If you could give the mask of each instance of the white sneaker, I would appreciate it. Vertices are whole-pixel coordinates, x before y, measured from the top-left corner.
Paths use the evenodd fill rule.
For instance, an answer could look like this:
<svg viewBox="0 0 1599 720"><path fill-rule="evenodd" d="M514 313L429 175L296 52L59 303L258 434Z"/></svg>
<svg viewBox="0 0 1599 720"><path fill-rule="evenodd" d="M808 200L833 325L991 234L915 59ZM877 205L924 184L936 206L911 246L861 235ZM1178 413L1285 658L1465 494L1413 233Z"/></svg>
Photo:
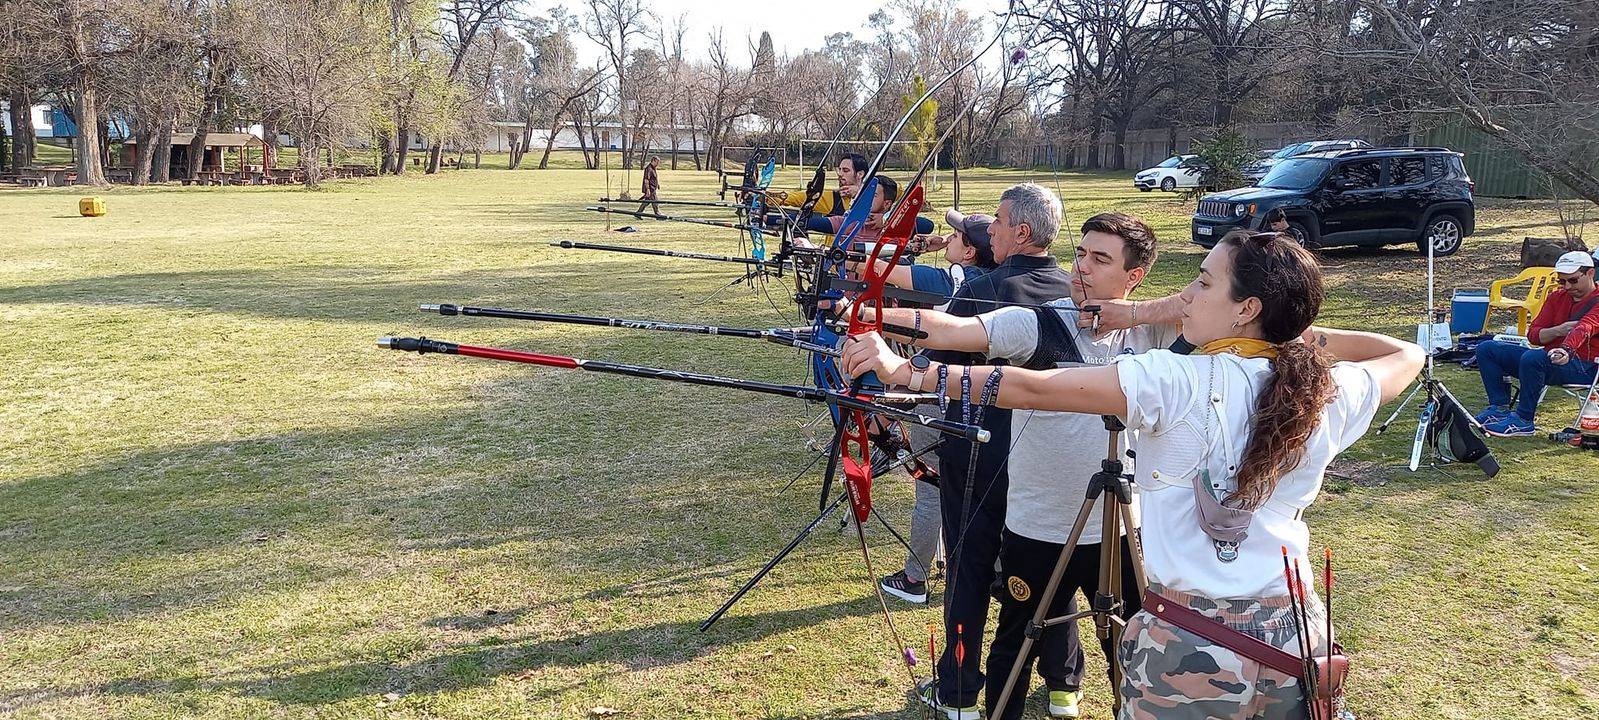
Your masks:
<svg viewBox="0 0 1599 720"><path fill-rule="evenodd" d="M901 570L891 575L883 577L880 581L880 585L885 592L908 602L919 604L926 604L928 597L927 583L911 581L905 571Z"/></svg>
<svg viewBox="0 0 1599 720"><path fill-rule="evenodd" d="M1074 719L1080 717L1079 703L1082 696L1082 691L1049 691L1048 715L1052 718L1065 718Z"/></svg>
<svg viewBox="0 0 1599 720"><path fill-rule="evenodd" d="M979 708L975 705L962 708L958 708L945 705L937 699L937 679L927 679L918 684L917 691L918 697L922 703L943 715L946 720L980 720L981 716Z"/></svg>

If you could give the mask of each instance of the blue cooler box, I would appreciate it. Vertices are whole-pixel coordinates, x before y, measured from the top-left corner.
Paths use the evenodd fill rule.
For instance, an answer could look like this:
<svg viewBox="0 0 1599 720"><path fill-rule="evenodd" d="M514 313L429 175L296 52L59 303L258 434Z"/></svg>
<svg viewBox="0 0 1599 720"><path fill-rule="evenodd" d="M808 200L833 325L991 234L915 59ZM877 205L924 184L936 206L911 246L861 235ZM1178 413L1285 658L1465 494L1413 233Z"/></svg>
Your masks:
<svg viewBox="0 0 1599 720"><path fill-rule="evenodd" d="M1489 306L1489 294L1487 290L1475 289L1456 289L1452 297L1450 317L1450 330L1452 334L1466 333L1473 334L1482 334L1488 316Z"/></svg>

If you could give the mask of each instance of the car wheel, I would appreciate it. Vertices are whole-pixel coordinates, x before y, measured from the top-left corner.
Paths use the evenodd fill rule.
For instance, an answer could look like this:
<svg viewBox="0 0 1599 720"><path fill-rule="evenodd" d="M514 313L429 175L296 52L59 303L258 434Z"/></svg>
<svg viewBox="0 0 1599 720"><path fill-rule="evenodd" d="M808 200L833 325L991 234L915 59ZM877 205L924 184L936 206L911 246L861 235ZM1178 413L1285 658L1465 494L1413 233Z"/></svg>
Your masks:
<svg viewBox="0 0 1599 720"><path fill-rule="evenodd" d="M1297 220L1291 220L1288 224L1287 234L1296 242L1307 249L1315 249L1320 246L1314 241L1307 227Z"/></svg>
<svg viewBox="0 0 1599 720"><path fill-rule="evenodd" d="M1457 252L1462 245L1463 231L1459 221L1452 215L1442 214L1434 217L1427 226L1417 244L1418 250L1423 254L1427 253L1430 244L1434 256L1448 256Z"/></svg>
<svg viewBox="0 0 1599 720"><path fill-rule="evenodd" d="M1172 192L1176 186L1176 182L1174 178L1168 177L1162 180L1160 184L1161 189L1166 192Z"/></svg>

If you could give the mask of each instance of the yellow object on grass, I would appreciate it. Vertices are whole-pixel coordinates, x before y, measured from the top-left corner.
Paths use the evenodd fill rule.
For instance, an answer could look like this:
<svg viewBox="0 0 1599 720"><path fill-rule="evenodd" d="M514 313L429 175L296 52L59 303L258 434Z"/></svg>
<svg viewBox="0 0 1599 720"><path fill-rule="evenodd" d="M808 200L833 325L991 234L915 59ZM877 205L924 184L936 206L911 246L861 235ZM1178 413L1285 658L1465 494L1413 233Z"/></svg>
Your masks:
<svg viewBox="0 0 1599 720"><path fill-rule="evenodd" d="M79 199L79 209L80 215L87 217L97 217L105 215L107 211L103 199L99 197L85 197Z"/></svg>
<svg viewBox="0 0 1599 720"><path fill-rule="evenodd" d="M1508 309L1516 311L1518 334L1525 336L1530 319L1536 316L1548 296L1556 287L1556 271L1551 267L1531 267L1525 269L1513 278L1498 280L1491 283L1489 290L1489 311L1484 320L1484 333L1488 326L1488 320L1494 309ZM1522 283L1529 283L1526 295L1521 299L1507 298L1502 295L1505 286L1518 285Z"/></svg>

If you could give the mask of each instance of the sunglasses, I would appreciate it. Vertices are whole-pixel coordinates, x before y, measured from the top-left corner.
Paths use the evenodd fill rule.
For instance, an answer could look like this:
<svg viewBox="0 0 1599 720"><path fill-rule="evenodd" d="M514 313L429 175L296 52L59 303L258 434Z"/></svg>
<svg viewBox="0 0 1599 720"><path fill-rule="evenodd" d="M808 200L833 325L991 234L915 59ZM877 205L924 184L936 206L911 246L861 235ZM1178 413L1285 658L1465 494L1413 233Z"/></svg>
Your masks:
<svg viewBox="0 0 1599 720"><path fill-rule="evenodd" d="M1557 282L1562 286L1571 285L1569 286L1574 286L1578 285L1579 281L1583 279L1584 273L1580 273L1571 277L1557 277Z"/></svg>

